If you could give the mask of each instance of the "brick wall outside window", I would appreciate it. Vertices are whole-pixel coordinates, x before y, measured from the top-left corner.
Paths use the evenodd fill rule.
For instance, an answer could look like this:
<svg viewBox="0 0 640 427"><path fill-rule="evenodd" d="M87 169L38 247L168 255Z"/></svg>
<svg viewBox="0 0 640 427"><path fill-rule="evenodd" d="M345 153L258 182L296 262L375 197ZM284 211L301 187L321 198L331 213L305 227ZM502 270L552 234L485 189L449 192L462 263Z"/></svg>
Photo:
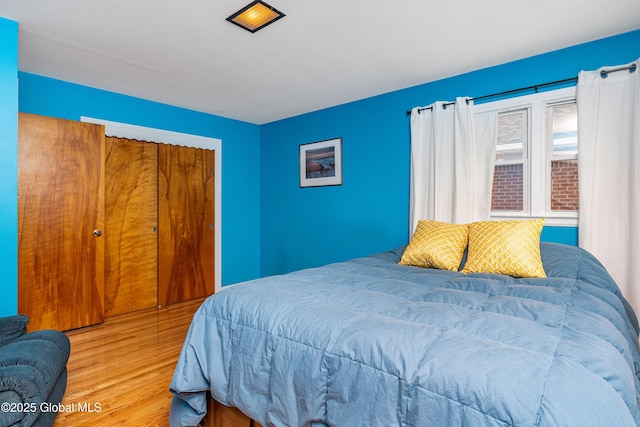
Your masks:
<svg viewBox="0 0 640 427"><path fill-rule="evenodd" d="M523 164L512 164L496 166L494 174L492 204L491 209L495 211L521 211L523 207ZM577 211L579 207L578 176L578 160L572 160L552 161L551 176L552 191L551 196L551 211Z"/></svg>
<svg viewBox="0 0 640 427"><path fill-rule="evenodd" d="M578 182L578 161L574 159L573 160L551 161L551 184L552 188L551 195L551 210L562 210L577 211L579 207Z"/></svg>
<svg viewBox="0 0 640 427"><path fill-rule="evenodd" d="M495 168L492 195L492 210L497 211L505 210L510 211L519 211L523 210L523 196L524 192L523 173L523 164L519 164L497 165Z"/></svg>

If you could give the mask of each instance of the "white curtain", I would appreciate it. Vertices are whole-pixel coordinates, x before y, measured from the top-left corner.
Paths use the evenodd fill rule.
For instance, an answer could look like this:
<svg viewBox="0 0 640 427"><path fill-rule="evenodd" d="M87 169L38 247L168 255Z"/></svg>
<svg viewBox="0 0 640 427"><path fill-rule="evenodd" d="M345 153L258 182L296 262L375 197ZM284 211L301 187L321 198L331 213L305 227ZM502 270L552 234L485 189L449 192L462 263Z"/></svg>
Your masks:
<svg viewBox="0 0 640 427"><path fill-rule="evenodd" d="M410 236L421 218L453 223L465 223L488 219L490 215L491 195L495 157L497 126L496 113L474 114L472 101L459 97L455 103L437 102L426 108L414 108L411 113L411 174L410 197Z"/></svg>
<svg viewBox="0 0 640 427"><path fill-rule="evenodd" d="M579 182L580 200L579 245L594 254L602 263L616 281L624 295L636 312L640 314L640 73L637 66L640 60L636 62L635 72L624 70L608 73L604 79L601 73L608 69L632 67L633 63L620 67L608 67L595 71L583 71L579 73L577 89L579 156Z"/></svg>

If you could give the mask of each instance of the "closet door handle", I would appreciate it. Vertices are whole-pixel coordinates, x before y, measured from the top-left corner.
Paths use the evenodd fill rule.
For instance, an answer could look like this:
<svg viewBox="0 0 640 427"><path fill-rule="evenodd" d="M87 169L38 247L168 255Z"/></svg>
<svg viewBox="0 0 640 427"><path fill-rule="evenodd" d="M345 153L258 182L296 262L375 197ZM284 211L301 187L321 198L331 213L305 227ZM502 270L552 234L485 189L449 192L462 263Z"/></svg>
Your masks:
<svg viewBox="0 0 640 427"><path fill-rule="evenodd" d="M93 232L93 235L96 237L100 237L102 233L101 230L97 229L96 228Z"/></svg>

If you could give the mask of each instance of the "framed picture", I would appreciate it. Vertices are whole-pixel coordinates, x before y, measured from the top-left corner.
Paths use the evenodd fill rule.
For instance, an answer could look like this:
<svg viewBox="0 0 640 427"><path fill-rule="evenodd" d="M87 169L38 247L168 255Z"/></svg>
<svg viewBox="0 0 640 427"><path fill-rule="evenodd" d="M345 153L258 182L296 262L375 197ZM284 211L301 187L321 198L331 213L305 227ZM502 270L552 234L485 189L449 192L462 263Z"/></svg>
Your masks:
<svg viewBox="0 0 640 427"><path fill-rule="evenodd" d="M300 171L300 186L305 187L328 186L342 185L342 138L336 138L317 142L300 145L299 153Z"/></svg>

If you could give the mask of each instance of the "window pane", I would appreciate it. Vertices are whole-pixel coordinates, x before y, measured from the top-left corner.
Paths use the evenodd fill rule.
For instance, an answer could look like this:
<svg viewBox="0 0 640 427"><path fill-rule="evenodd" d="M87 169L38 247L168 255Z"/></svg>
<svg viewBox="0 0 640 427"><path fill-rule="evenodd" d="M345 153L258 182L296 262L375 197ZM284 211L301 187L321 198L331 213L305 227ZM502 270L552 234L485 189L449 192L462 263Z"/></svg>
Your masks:
<svg viewBox="0 0 640 427"><path fill-rule="evenodd" d="M559 105L551 106L547 110L551 117L551 124L552 128L551 137L552 156L551 161L551 211L579 211L578 182L578 164L577 157L578 153L577 134L577 111L576 102Z"/></svg>
<svg viewBox="0 0 640 427"><path fill-rule="evenodd" d="M579 210L578 182L578 160L560 160L551 162L551 210L575 211Z"/></svg>
<svg viewBox="0 0 640 427"><path fill-rule="evenodd" d="M522 211L524 207L524 161L528 131L527 126L527 110L520 110L512 112L498 114L498 138L496 152L496 164L494 175L492 198L492 211Z"/></svg>
<svg viewBox="0 0 640 427"><path fill-rule="evenodd" d="M522 162L524 158L524 153L527 131L527 110L520 110L515 112L501 113L498 116L498 135L496 151L496 164L506 163Z"/></svg>
<svg viewBox="0 0 640 427"><path fill-rule="evenodd" d="M515 164L499 165L495 166L492 198L492 205L491 209L494 211L521 211L524 209L523 202L524 191L523 170L523 163Z"/></svg>
<svg viewBox="0 0 640 427"><path fill-rule="evenodd" d="M571 103L549 107L549 113L552 114L552 156L573 156L577 155L578 146L577 145L577 107L575 102Z"/></svg>

